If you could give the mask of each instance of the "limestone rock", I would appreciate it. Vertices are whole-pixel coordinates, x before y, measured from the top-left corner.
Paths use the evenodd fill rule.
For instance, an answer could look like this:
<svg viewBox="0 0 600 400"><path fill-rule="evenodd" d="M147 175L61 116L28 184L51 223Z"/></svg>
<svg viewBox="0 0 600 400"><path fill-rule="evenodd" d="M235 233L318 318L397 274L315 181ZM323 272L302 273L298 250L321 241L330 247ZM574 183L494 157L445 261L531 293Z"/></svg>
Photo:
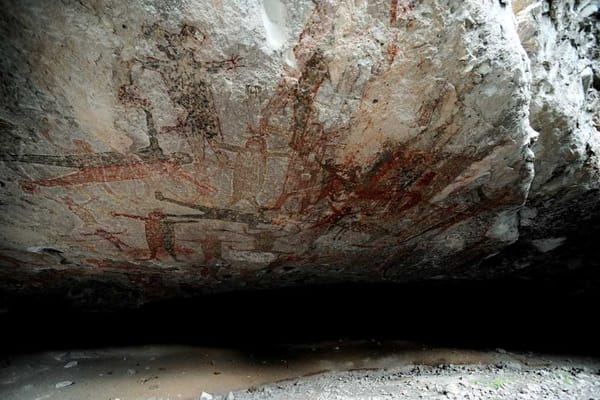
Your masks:
<svg viewBox="0 0 600 400"><path fill-rule="evenodd" d="M243 0L169 2L162 0L27 2L2 0L0 57L1 237L2 280L5 291L55 287L87 288L68 292L76 301L109 301L114 292L129 291L131 304L180 293L182 287L204 290L281 286L313 281L350 280L407 280L466 276L464 265L474 265L520 241L544 240L563 236L545 229L567 202L585 195L588 211L597 203L599 186L598 11L596 1L449 1ZM546 241L536 247L553 251Z"/></svg>

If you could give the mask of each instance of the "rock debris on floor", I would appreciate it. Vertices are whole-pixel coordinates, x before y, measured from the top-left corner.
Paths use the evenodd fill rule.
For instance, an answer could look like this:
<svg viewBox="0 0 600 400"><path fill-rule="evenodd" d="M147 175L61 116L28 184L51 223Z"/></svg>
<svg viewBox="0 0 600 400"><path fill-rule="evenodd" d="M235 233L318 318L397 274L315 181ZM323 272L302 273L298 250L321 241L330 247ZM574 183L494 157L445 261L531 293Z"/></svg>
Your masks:
<svg viewBox="0 0 600 400"><path fill-rule="evenodd" d="M357 371L326 373L321 375L248 389L234 394L237 400L254 400L335 399L341 400L362 399L469 399L473 400L496 399L581 399L590 400L600 398L600 371L574 367L561 367L522 369L520 365L508 367L501 365L480 365L408 366L397 369L378 371Z"/></svg>
<svg viewBox="0 0 600 400"><path fill-rule="evenodd" d="M483 351L424 347L408 342L374 342L336 342L295 346L286 346L265 350L231 349L185 346L148 346L96 349L65 352L51 352L5 357L0 367L0 400L194 400L395 399L600 399L600 360L592 358L540 355L500 349ZM74 366L65 369L65 362Z"/></svg>

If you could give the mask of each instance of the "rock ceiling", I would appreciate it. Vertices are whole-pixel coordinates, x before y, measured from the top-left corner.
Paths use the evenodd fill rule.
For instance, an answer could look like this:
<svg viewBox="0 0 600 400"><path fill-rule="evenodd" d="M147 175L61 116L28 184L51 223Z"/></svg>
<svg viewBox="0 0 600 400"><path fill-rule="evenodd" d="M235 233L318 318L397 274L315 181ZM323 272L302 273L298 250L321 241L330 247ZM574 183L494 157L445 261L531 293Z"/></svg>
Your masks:
<svg viewBox="0 0 600 400"><path fill-rule="evenodd" d="M103 288L132 287L145 297L164 297L169 291L206 290L285 285L309 281L399 280L465 276L464 265L474 265L520 240L531 244L532 251L545 254L561 246L565 238L547 229L576 200L584 214L593 214L599 199L598 15L598 2L468 1L257 1L49 1L3 1L2 5L0 59L1 228L0 267L5 290L22 290L102 282Z"/></svg>

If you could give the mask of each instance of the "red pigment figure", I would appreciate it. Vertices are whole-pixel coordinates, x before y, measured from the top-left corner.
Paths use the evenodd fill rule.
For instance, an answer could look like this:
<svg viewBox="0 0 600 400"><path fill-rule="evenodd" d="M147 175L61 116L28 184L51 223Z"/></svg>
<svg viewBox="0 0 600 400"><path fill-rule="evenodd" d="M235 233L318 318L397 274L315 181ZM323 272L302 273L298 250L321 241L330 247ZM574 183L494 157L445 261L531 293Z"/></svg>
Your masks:
<svg viewBox="0 0 600 400"><path fill-rule="evenodd" d="M258 136L250 138L245 144L244 148L239 151L234 163L232 205L236 205L241 201L247 201L253 208L258 208L257 198L263 188L267 167L266 141L264 137Z"/></svg>
<svg viewBox="0 0 600 400"><path fill-rule="evenodd" d="M324 81L329 78L326 59L320 50L315 50L307 60L297 84L280 95L290 98L289 106L292 110L293 114L292 126L290 128L291 137L288 144L292 151L290 155L282 192L273 207L295 213L302 213L315 204L324 174L322 165L328 148L328 136L323 127L317 120L314 103L320 88ZM262 114L268 114L268 110Z"/></svg>
<svg viewBox="0 0 600 400"><path fill-rule="evenodd" d="M219 148L237 153L233 165L232 195L231 206L238 208L244 208L259 209L258 197L264 187L267 173L267 163L269 157L289 157L286 151L281 152L268 150L267 141L268 135L273 135L284 136L284 134L271 127L267 127L262 120L257 131L250 126L248 129L252 136L248 138L243 147L226 143L218 143Z"/></svg>
<svg viewBox="0 0 600 400"><path fill-rule="evenodd" d="M151 112L145 109L146 118L149 141L149 145L131 154L124 155L116 152L107 152L87 154L46 155L42 154L25 154L21 155L11 154L0 155L0 159L4 160L34 164L50 165L77 169L76 171L61 177L21 182L21 186L24 191L31 193L35 191L37 186L53 187L58 185L62 187L93 183L102 183L142 179L150 176L163 175L178 177L194 184L202 193L214 193L215 189L209 185L194 178L181 170L181 165L190 164L194 161L189 154L178 152L165 155L156 138L156 130Z"/></svg>
<svg viewBox="0 0 600 400"><path fill-rule="evenodd" d="M125 233L125 231L117 232L110 232L103 229L96 229L95 233L85 233L81 235L86 236L97 236L101 238L106 240L116 247L119 251L123 251L123 247L131 247L125 243L115 236L121 234Z"/></svg>
<svg viewBox="0 0 600 400"><path fill-rule="evenodd" d="M142 216L120 213L110 213L115 217L124 217L139 220L144 222L145 232L147 244L150 252L150 256L147 260L158 260L159 253L163 254L168 253L173 259L177 261L177 251L188 255L191 251L190 250L176 245L173 225L177 223L195 223L195 220L184 220L180 221L166 220L167 217L172 216L166 214L159 210L154 210L146 216Z"/></svg>
<svg viewBox="0 0 600 400"><path fill-rule="evenodd" d="M173 153L169 159L155 161L148 163L138 162L124 165L112 166L86 167L74 172L60 177L23 182L21 184L22 189L28 193L32 193L36 191L36 186L41 187L53 187L60 186L64 187L83 184L115 182L142 179L150 176L161 175L165 175L182 178L194 184L202 193L214 193L215 189L211 186L196 179L180 170L181 165L189 163L192 161L190 156L184 153Z"/></svg>

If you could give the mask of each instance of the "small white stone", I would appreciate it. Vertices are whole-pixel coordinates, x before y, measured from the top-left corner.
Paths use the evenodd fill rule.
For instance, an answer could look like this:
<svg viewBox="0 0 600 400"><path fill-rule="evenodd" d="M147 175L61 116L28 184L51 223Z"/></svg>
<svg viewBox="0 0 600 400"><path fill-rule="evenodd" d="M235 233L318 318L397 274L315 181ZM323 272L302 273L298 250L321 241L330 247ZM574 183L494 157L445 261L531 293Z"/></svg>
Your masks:
<svg viewBox="0 0 600 400"><path fill-rule="evenodd" d="M55 387L58 389L73 385L75 383L72 381L62 381L57 383L56 383Z"/></svg>
<svg viewBox="0 0 600 400"><path fill-rule="evenodd" d="M205 392L202 392L199 400L212 400L213 398L214 397L210 394Z"/></svg>
<svg viewBox="0 0 600 400"><path fill-rule="evenodd" d="M446 386L445 391L450 394L459 394L460 392L460 390L458 386L454 383L450 383L450 384Z"/></svg>

